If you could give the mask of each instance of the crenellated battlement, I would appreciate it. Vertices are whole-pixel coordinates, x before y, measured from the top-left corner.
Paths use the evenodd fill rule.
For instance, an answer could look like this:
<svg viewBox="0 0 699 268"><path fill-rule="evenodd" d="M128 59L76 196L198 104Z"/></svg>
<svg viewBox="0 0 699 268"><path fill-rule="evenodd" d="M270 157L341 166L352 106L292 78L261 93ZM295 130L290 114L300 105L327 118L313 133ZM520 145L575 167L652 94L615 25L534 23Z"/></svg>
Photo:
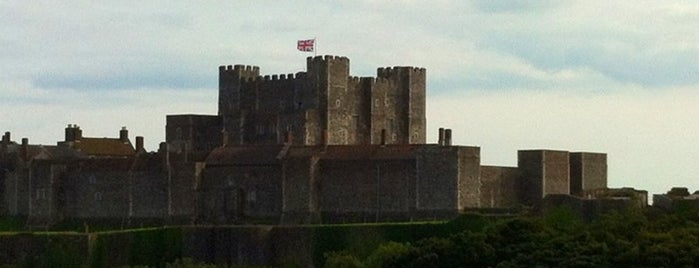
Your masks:
<svg viewBox="0 0 699 268"><path fill-rule="evenodd" d="M400 66L395 66L393 67L385 67L377 69L377 77L387 78L396 77L404 74L413 75L426 75L426 69L418 67Z"/></svg>
<svg viewBox="0 0 699 268"><path fill-rule="evenodd" d="M241 78L241 83L248 84L262 82L262 83L267 82L289 82L294 81L298 79L303 79L307 76L305 72L297 72L299 73L280 74L266 75L262 76L246 77Z"/></svg>
<svg viewBox="0 0 699 268"><path fill-rule="evenodd" d="M320 55L322 56L307 57L307 62L311 63L312 62L321 62L336 61L340 61L349 64L349 58L343 56L325 55Z"/></svg>
<svg viewBox="0 0 699 268"><path fill-rule="evenodd" d="M241 65L229 65L225 66L223 65L219 67L219 75L229 74L236 78L241 79L250 79L259 76L259 66Z"/></svg>

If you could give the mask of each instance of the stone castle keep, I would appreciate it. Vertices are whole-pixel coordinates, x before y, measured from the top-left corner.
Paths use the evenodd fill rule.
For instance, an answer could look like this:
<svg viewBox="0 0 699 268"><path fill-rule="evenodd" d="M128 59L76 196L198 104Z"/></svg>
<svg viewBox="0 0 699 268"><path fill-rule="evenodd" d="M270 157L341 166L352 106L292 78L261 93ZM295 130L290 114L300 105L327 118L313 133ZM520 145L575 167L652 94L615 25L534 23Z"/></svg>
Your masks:
<svg viewBox="0 0 699 268"><path fill-rule="evenodd" d="M31 145L25 137L18 144L7 131L0 144L0 214L26 217L30 225L50 224L66 219L117 219L121 220L160 219L168 222L213 224L244 223L280 224L403 221L450 218L466 210L539 206L547 195L563 195L585 200L607 195L607 154L550 150L519 150L517 167L482 166L480 162L480 148L452 145L451 129L438 129L439 139L435 144L426 142L426 70L421 68L407 67L378 68L376 77L351 77L349 59L343 57L321 56L307 58L307 71L294 74L262 76L258 67L237 65L219 67L219 92L218 115L167 115L166 140L155 153L143 149L143 137L136 137L132 144L127 128L120 129L117 138L85 138L79 125L69 125L65 130L65 139L54 146Z"/></svg>

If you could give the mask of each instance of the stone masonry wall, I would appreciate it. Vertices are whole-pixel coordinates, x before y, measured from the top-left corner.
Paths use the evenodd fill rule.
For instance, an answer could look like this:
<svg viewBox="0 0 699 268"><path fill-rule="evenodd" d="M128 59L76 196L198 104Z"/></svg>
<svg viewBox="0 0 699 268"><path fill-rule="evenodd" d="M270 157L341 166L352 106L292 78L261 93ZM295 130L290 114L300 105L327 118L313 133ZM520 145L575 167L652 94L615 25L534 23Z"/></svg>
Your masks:
<svg viewBox="0 0 699 268"><path fill-rule="evenodd" d="M518 167L522 173L523 181L522 189L523 191L521 199L524 204L531 205L535 205L539 204L542 198L549 194L569 194L570 190L570 175L569 153L566 151L540 150L523 150L518 152Z"/></svg>
<svg viewBox="0 0 699 268"><path fill-rule="evenodd" d="M320 208L323 221L335 222L344 220L351 221L364 221L368 222L389 220L398 217L407 218L414 203L414 198L411 194L411 183L414 179L415 169L413 160L348 160L342 161L334 160L330 161L320 160Z"/></svg>
<svg viewBox="0 0 699 268"><path fill-rule="evenodd" d="M406 67L378 68L377 78L359 77L349 77L349 58L333 56L307 57L307 72L285 75L259 76L259 68L251 66L220 66L219 71L219 112L230 144L280 144L286 141L285 135L291 130L294 144L314 145L327 144L380 144L382 129L387 131L386 143L425 143L425 70L421 68Z"/></svg>
<svg viewBox="0 0 699 268"><path fill-rule="evenodd" d="M204 171L203 180L199 192L201 199L198 215L200 220L206 223L243 223L252 220L259 220L272 219L271 222L278 222L278 218L281 214L282 194L281 167L277 165L258 166L229 166L209 167Z"/></svg>
<svg viewBox="0 0 699 268"><path fill-rule="evenodd" d="M282 216L281 221L283 224L304 223L311 223L314 218L318 217L313 215L318 211L318 206L317 202L318 196L318 188L316 176L318 161L318 157L300 157L298 158L285 159L283 163L283 183L282 187L283 191L282 200Z"/></svg>
<svg viewBox="0 0 699 268"><path fill-rule="evenodd" d="M463 210L465 208L477 208L481 207L480 200L481 193L480 191L481 187L480 172L480 148L476 147L470 147L458 146L458 173L458 186L459 210Z"/></svg>
<svg viewBox="0 0 699 268"><path fill-rule="evenodd" d="M459 165L457 164L458 156L458 150L454 147L450 147L431 145L421 147L417 156L416 210L421 211L458 211L459 207Z"/></svg>
<svg viewBox="0 0 699 268"><path fill-rule="evenodd" d="M571 179L570 193L577 196L582 196L585 191L597 189L603 189L607 187L607 155L602 153L591 153L577 152L570 154L570 181Z"/></svg>
<svg viewBox="0 0 699 268"><path fill-rule="evenodd" d="M520 185L521 172L515 167L481 166L480 170L481 186L481 198L480 205L484 208L506 208L516 206L519 202L518 198L519 194L518 190Z"/></svg>

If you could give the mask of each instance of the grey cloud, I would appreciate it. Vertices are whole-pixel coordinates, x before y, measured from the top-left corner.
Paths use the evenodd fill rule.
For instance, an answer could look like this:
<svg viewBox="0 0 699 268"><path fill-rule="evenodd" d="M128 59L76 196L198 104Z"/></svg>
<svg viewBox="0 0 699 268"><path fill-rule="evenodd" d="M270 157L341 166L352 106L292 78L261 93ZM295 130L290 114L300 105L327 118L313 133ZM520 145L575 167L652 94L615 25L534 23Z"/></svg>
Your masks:
<svg viewBox="0 0 699 268"><path fill-rule="evenodd" d="M123 89L144 88L170 88L179 89L209 87L215 87L215 84L209 76L186 73L161 72L155 73L149 73L133 72L135 73L111 74L106 74L97 76L77 75L43 75L34 78L33 84L38 87L50 89L63 89L68 88L82 90Z"/></svg>
<svg viewBox="0 0 699 268"><path fill-rule="evenodd" d="M470 2L481 11L494 13L509 12L534 11L539 10L545 10L559 5L563 1L556 1L542 0L538 1L524 0L496 1L490 0L471 0Z"/></svg>

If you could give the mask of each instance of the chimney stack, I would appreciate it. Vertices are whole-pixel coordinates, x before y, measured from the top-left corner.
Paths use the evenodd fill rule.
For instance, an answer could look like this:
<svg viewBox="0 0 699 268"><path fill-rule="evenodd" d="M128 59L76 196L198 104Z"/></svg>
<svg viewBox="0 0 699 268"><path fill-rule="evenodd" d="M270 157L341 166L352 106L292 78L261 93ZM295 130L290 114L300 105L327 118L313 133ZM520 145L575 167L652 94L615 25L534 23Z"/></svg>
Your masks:
<svg viewBox="0 0 699 268"><path fill-rule="evenodd" d="M28 146L28 138L22 138L21 145L20 154L21 152L21 158L25 161L27 161L29 159Z"/></svg>
<svg viewBox="0 0 699 268"><path fill-rule="evenodd" d="M5 145L9 145L9 144L11 140L11 133L9 132L5 132L2 138L2 144Z"/></svg>
<svg viewBox="0 0 699 268"><path fill-rule="evenodd" d="M128 131L126 127L124 125L119 132L119 137L120 141L124 142L128 142Z"/></svg>
<svg viewBox="0 0 699 268"><path fill-rule="evenodd" d="M452 146L452 130L450 129L446 129L444 135L444 146Z"/></svg>
<svg viewBox="0 0 699 268"><path fill-rule="evenodd" d="M144 150L144 137L140 136L136 136L136 152L140 152Z"/></svg>
<svg viewBox="0 0 699 268"><path fill-rule="evenodd" d="M445 145L444 139L445 137L445 129L443 128L439 128L438 141L438 145L443 146Z"/></svg>
<svg viewBox="0 0 699 268"><path fill-rule="evenodd" d="M75 132L75 140L78 141L82 139L82 131L78 125L76 124L73 125Z"/></svg>
<svg viewBox="0 0 699 268"><path fill-rule="evenodd" d="M65 141L68 142L72 142L76 140L76 132L77 132L72 124L68 124L68 125L65 129Z"/></svg>

